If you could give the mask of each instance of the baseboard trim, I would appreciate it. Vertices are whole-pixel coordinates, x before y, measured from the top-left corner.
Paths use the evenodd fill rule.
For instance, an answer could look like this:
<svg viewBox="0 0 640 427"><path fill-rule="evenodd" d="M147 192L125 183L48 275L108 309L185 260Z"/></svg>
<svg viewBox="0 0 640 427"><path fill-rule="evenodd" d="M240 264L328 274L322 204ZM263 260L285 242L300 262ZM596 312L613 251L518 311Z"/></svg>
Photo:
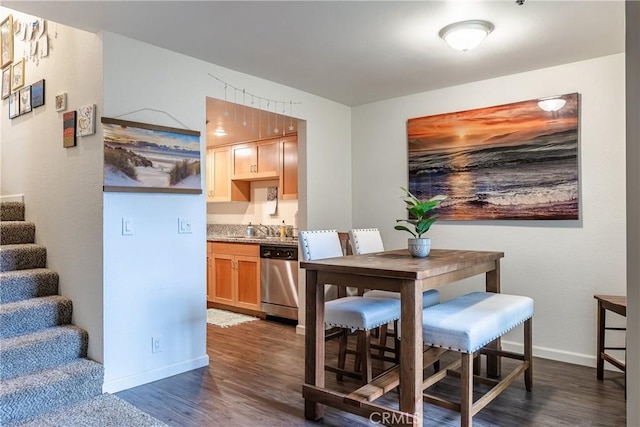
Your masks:
<svg viewBox="0 0 640 427"><path fill-rule="evenodd" d="M15 195L4 195L0 196L0 202L19 202L24 203L24 195L22 194L19 194Z"/></svg>
<svg viewBox="0 0 640 427"><path fill-rule="evenodd" d="M305 335L305 326L303 325L297 325L296 328L296 334L301 335Z"/></svg>
<svg viewBox="0 0 640 427"><path fill-rule="evenodd" d="M166 366L139 374L134 375L123 378L107 381L103 385L103 392L110 393L114 393L166 378L195 369L207 366L209 365L209 356L205 355L198 358Z"/></svg>
<svg viewBox="0 0 640 427"><path fill-rule="evenodd" d="M550 348L535 346L533 346L533 355L536 357L585 366L592 367L596 367L596 359L595 355L591 355L573 352ZM502 340L502 346L504 350L522 353L524 344L510 341Z"/></svg>

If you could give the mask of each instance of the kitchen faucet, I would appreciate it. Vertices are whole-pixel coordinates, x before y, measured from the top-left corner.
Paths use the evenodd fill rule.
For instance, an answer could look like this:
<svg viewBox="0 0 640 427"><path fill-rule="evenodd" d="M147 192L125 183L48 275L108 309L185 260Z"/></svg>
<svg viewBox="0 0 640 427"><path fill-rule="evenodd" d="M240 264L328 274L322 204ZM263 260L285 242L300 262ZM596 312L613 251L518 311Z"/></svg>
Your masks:
<svg viewBox="0 0 640 427"><path fill-rule="evenodd" d="M268 226L260 224L256 225L254 225L254 228L262 230L263 234L266 236L270 236L271 234L271 230Z"/></svg>

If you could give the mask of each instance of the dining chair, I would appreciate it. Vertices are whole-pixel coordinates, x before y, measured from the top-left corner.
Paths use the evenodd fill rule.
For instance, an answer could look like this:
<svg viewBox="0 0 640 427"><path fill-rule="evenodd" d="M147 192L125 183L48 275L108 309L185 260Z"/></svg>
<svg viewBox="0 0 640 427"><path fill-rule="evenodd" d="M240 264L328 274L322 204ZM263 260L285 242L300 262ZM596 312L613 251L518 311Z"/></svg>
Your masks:
<svg viewBox="0 0 640 427"><path fill-rule="evenodd" d="M608 310L626 318L627 297L616 295L593 295L597 302L597 352L596 356L597 364L596 374L598 380L604 380L604 373L605 361L611 364L625 373L625 399L626 397L626 344L623 346L607 346L605 343L606 331L624 331L626 340L626 327L622 326L607 326L606 315ZM621 360L613 355L609 350L621 351L625 351L625 361Z"/></svg>
<svg viewBox="0 0 640 427"><path fill-rule="evenodd" d="M355 255L381 252L385 251L381 235L378 228L362 228L360 229L350 229L349 234L352 250ZM379 356L384 357L385 351L393 351L396 361L399 353L398 351L399 341L396 332L398 329L397 321L393 323L393 332L389 332L388 323L380 327L378 346L373 346L379 349ZM396 292L380 290L372 290L364 292L363 296L367 298L385 298L400 299L400 293ZM423 292L423 309L434 305L440 303L440 295L437 290L433 289ZM387 347L387 343L388 337L392 337L394 341L394 348Z"/></svg>
<svg viewBox="0 0 640 427"><path fill-rule="evenodd" d="M400 318L400 300L385 298L366 298L359 296L346 296L329 301L325 301L324 308L325 326L342 328L342 333L339 340L338 363L337 368L325 364L325 370L336 373L339 381L344 375L359 379L364 383L371 382L372 376L370 340L371 342L371 330ZM303 260L310 261L343 256L343 252L338 234L335 230L299 231L299 239ZM349 371L345 369L348 336L351 331L355 331L358 341L356 357L361 361L361 367L359 371Z"/></svg>

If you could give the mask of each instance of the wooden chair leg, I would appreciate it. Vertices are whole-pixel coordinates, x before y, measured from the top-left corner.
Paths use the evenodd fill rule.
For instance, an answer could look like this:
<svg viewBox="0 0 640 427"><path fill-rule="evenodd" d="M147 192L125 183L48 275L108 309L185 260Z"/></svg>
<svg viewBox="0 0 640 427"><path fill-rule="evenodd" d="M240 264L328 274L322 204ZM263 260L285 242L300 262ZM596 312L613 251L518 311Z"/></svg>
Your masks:
<svg viewBox="0 0 640 427"><path fill-rule="evenodd" d="M481 355L478 351L478 353L477 357L474 358L473 363L473 369L474 375L480 375L481 373Z"/></svg>
<svg viewBox="0 0 640 427"><path fill-rule="evenodd" d="M597 324L597 380L603 380L604 376L604 360L602 356L604 349L606 318L606 311L603 307L602 303L599 299L598 303Z"/></svg>
<svg viewBox="0 0 640 427"><path fill-rule="evenodd" d="M525 362L529 361L529 367L524 371L525 386L526 390L530 392L532 389L533 360L532 355L532 318L526 320L524 324L524 358Z"/></svg>
<svg viewBox="0 0 640 427"><path fill-rule="evenodd" d="M371 347L370 348L371 341L371 331L359 331L359 340L362 340L361 347L362 355L361 359L362 367L362 383L365 384L371 382L372 378Z"/></svg>
<svg viewBox="0 0 640 427"><path fill-rule="evenodd" d="M343 329L340 334L339 339L338 363L338 368L344 370L345 366L347 349L348 341L348 333L346 329ZM337 372L336 377L337 381L343 381L343 375Z"/></svg>
<svg viewBox="0 0 640 427"><path fill-rule="evenodd" d="M363 351L362 347L363 343L359 333L362 331L357 331L356 336L356 349L354 363L354 372L360 372L361 374L362 364L362 357Z"/></svg>
<svg viewBox="0 0 640 427"><path fill-rule="evenodd" d="M378 328L379 332L379 345L383 348L380 348L379 353L379 357L384 357L385 353L385 349L387 341L388 333L388 324L384 324L386 325L383 325Z"/></svg>
<svg viewBox="0 0 640 427"><path fill-rule="evenodd" d="M461 376L461 400L460 404L461 422L461 427L472 427L472 413L471 411L473 403L473 362L474 358L473 354L466 353L462 353Z"/></svg>

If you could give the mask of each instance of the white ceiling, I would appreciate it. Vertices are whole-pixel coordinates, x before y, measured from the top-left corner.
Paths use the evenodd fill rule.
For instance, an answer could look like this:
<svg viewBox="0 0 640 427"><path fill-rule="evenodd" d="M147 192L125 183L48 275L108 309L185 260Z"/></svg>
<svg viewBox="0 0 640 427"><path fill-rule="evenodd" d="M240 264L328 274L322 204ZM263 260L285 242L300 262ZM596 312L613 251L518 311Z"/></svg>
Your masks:
<svg viewBox="0 0 640 427"><path fill-rule="evenodd" d="M179 52L231 69L276 82L352 106L464 83L616 53L624 52L624 1L553 1L527 0L521 7L514 1L283 1L194 1L83 1L69 2L47 1L2 1L3 6L92 32L104 30ZM485 19L495 24L495 30L478 49L468 52L453 51L438 36L438 31L447 24L467 19Z"/></svg>

